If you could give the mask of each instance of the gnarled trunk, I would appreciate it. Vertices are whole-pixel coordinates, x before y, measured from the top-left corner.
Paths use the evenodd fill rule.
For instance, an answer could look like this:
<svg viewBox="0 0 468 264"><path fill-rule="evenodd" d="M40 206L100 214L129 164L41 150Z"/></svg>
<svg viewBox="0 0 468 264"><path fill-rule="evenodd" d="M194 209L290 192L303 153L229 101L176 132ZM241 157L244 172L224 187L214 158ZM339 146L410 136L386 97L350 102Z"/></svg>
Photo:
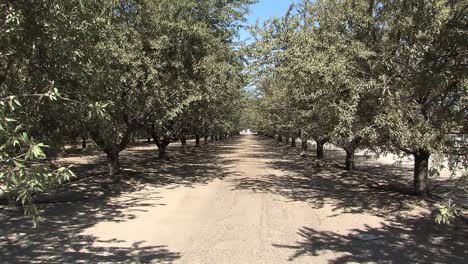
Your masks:
<svg viewBox="0 0 468 264"><path fill-rule="evenodd" d="M282 136L280 133L277 138L278 143L279 142L282 142L283 140Z"/></svg>
<svg viewBox="0 0 468 264"><path fill-rule="evenodd" d="M116 177L118 174L120 170L119 155L119 154L118 150L107 151L107 171L109 176Z"/></svg>
<svg viewBox="0 0 468 264"><path fill-rule="evenodd" d="M323 142L322 144L318 142L317 141L316 150L316 154L317 158L321 159L324 158L324 146Z"/></svg>
<svg viewBox="0 0 468 264"><path fill-rule="evenodd" d="M87 145L87 138L84 136L82 136L82 149L86 149Z"/></svg>
<svg viewBox="0 0 468 264"><path fill-rule="evenodd" d="M429 161L430 155L428 151L423 150L419 150L413 154L414 158L414 192L416 195L425 196L429 193L428 188Z"/></svg>
<svg viewBox="0 0 468 264"><path fill-rule="evenodd" d="M324 158L324 146L326 142L325 140L320 141L319 139L317 142L316 140L316 152L317 158L321 159Z"/></svg>
<svg viewBox="0 0 468 264"><path fill-rule="evenodd" d="M158 158L160 159L164 159L166 156L166 145L162 143L158 146Z"/></svg>
<svg viewBox="0 0 468 264"><path fill-rule="evenodd" d="M307 143L307 139L301 139L301 147L302 151L307 151L308 147Z"/></svg>
<svg viewBox="0 0 468 264"><path fill-rule="evenodd" d="M355 168L354 158L355 156L355 149L353 148L349 148L345 150L346 152L345 169L348 170L354 170Z"/></svg>
<svg viewBox="0 0 468 264"><path fill-rule="evenodd" d="M164 137L161 139L160 140L160 136L154 133L151 134L153 135L151 135L154 141L158 148L158 158L160 159L164 159L166 156L166 149L167 147L170 143L170 139L166 137Z"/></svg>
<svg viewBox="0 0 468 264"><path fill-rule="evenodd" d="M132 126L128 126L122 137L121 142L117 143L110 141L106 136L101 134L100 131L95 128L88 129L91 137L100 148L106 153L107 157L107 169L108 175L114 177L118 174L120 170L119 155L120 151L124 150L128 144L132 135Z"/></svg>

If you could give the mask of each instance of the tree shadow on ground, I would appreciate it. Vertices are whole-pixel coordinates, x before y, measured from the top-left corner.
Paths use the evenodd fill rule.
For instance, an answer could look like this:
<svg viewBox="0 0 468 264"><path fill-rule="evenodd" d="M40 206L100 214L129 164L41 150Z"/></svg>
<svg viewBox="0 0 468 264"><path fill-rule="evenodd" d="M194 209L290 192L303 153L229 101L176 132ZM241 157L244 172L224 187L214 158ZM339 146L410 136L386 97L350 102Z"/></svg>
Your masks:
<svg viewBox="0 0 468 264"><path fill-rule="evenodd" d="M180 257L180 253L172 252L164 245L156 246L143 246L141 241L134 243L130 246L119 246L119 243L125 243L116 239L109 241L100 241L97 237L90 235L81 235L82 231L100 222L106 221L111 222L122 222L131 220L135 218L135 211L145 211L150 207L161 206L161 204L145 202L149 200L157 200L158 196L153 197L143 196L137 193L127 193L124 198L114 201L110 199L112 195L103 198L77 202L48 204L40 206L44 219L37 228L33 228L30 220L19 211L5 210L1 212L0 246L1 250L0 263L32 263L36 262L47 263L85 263L114 262L125 263L146 262L169 263ZM95 246L94 242L105 242L112 243L112 246Z"/></svg>
<svg viewBox="0 0 468 264"><path fill-rule="evenodd" d="M356 171L345 171L340 163L335 161L334 155L342 155L338 153L329 153L329 159L319 160L312 157L303 158L299 155L300 150L259 137L257 141L263 145L248 156L266 160L265 174L260 177L246 177L233 179L234 189L247 189L257 192L264 192L278 195L289 201L298 201L307 202L314 208L321 208L328 204L336 213L332 218L344 213L369 214L381 217L384 221L379 228L367 227L363 229L351 230L355 233L373 234L381 238L371 241L363 241L356 238L351 234L343 234L304 227L298 231L300 239L292 245L282 243L272 244L277 248L293 250L289 262L303 256L318 256L330 251L338 256L329 263L365 263L369 262L382 263L465 263L467 234L466 226L457 227L435 224L433 218L428 215L410 216L411 209L415 206L428 204L419 198L412 195L408 183L411 179L411 168L367 162L363 162Z"/></svg>
<svg viewBox="0 0 468 264"><path fill-rule="evenodd" d="M419 203L419 199L413 196L402 180L407 173L407 169L384 165L370 165L355 171L344 171L339 163L323 160L318 160L310 157L304 158L298 155L298 150L283 145L278 147L277 143L259 138L264 146L247 155L256 158L269 158L266 162L266 169L274 172L258 177L246 177L233 179L235 189L250 189L257 192L270 192L281 196L291 201L302 201L310 203L313 208L321 208L327 204L337 211L349 213L369 213L386 218L395 216Z"/></svg>
<svg viewBox="0 0 468 264"><path fill-rule="evenodd" d="M292 261L303 256L318 256L328 251L334 252L337 256L328 263L454 263L466 263L464 258L468 252L466 250L467 230L453 230L450 226L434 224L429 216L422 216L418 217L402 219L389 223L383 223L381 228L372 228L368 226L362 229L354 229L348 234L342 234L326 231L319 231L312 228L303 227L298 230L299 240L292 245L272 244L275 248L292 250L292 254L288 260ZM378 239L366 241L358 239L355 234L363 234L374 235Z"/></svg>
<svg viewBox="0 0 468 264"><path fill-rule="evenodd" d="M350 213L370 212L380 216L390 216L411 209L413 205L418 205L422 203L433 204L437 202L437 197L447 191L446 186L455 179L433 179L431 193L435 195L430 200L422 200L412 194L412 168L395 164L383 164L369 158L369 156L364 154L357 155L358 167L353 171L346 171L341 161L344 154L338 150L326 150L326 159L318 159L312 156L303 157L299 155L301 150L263 137L257 137L258 146L253 146L253 152L246 155L251 158L266 159L266 169L271 169L283 172L267 174L263 177L253 178L241 178L236 180L236 188L248 188L257 191L272 191L294 201L308 201L316 208L320 208L326 203L333 205L335 209L343 209Z"/></svg>
<svg viewBox="0 0 468 264"><path fill-rule="evenodd" d="M101 157L94 165L86 164L76 165L74 169L80 179L64 185L47 194L43 195L41 199L47 202L38 206L44 219L35 230L30 220L17 209L0 209L0 219L2 223L0 230L0 263L29 263L33 262L54 263L90 263L105 262L134 263L138 262L149 263L171 263L180 257L180 253L170 251L165 245L145 246L143 241L134 242L130 247L127 241L112 240L102 241L97 237L90 235L82 235L84 230L102 222L125 222L136 218L136 212L147 212L150 208L165 205L157 202L160 198L156 189L149 194L140 190L150 187L164 188L191 187L208 184L213 180L235 174L228 165L233 162L224 156L238 142L237 138L198 148L189 147L184 150L173 148L170 160L159 161L154 150L127 150L122 155L122 168L121 179L118 183L105 175L105 164ZM111 245L112 246L99 246L99 241Z"/></svg>

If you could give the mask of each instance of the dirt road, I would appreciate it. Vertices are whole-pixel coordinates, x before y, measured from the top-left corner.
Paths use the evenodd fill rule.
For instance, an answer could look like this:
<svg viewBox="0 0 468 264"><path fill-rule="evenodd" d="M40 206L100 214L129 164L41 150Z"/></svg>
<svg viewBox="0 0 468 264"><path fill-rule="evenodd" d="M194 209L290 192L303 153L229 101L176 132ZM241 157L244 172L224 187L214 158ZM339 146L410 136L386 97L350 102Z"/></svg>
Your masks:
<svg viewBox="0 0 468 264"><path fill-rule="evenodd" d="M0 262L80 262L87 263L110 262L131 263L135 262L174 263L349 263L353 262L402 263L463 263L466 252L464 243L467 237L465 231L434 225L427 216L422 204L409 195L381 190L362 181L371 172L388 180L389 176L381 173L403 174L408 171L362 162L360 172L346 172L332 160L337 153L327 153L329 160L302 159L293 149L253 135L239 137L198 150L192 149L168 162L156 162L148 149L135 149L124 152L124 181L118 185L119 191L105 191L107 184L93 184L104 189L104 197L71 203L57 203L44 208L45 221L35 230L31 230L24 218L15 214L3 215L0 243ZM375 240L365 241L356 237L371 234ZM81 188L89 190L94 182L85 182Z"/></svg>

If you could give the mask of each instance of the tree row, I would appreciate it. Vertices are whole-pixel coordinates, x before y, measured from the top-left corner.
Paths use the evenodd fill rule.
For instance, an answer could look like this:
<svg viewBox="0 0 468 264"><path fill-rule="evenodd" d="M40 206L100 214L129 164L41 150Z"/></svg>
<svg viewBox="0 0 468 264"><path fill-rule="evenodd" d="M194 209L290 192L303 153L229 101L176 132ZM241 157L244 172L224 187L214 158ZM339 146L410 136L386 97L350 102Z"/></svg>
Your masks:
<svg viewBox="0 0 468 264"><path fill-rule="evenodd" d="M66 168L53 169L43 159L59 155L65 145L77 138L90 138L107 157L109 175L113 176L119 173L119 154L135 136L151 137L159 150L159 156L163 158L168 144L175 139L191 134L198 138L212 136L221 137L238 132L241 125L240 116L245 100L245 82L243 57L234 41L250 0L210 0L206 1L184 0L179 1L165 0L160 1L142 0L21 1L5 0L0 5L0 188L22 204L30 204L33 195L74 175Z"/></svg>
<svg viewBox="0 0 468 264"><path fill-rule="evenodd" d="M369 150L376 154L390 153L412 157L414 161L414 194L427 195L429 188L429 177L448 159L452 173L466 177L468 119L467 104L467 36L466 3L462 1L442 1L436 0L414 1L359 0L339 1L310 1L306 0L291 8L286 15L253 28L255 40L248 48L256 93L251 103L254 118L258 131L266 135L296 139L300 137L303 141L312 140L316 142L317 158L324 158L324 144L330 143L346 151L345 169L350 170L355 168L354 157L357 150ZM462 179L460 188L467 187Z"/></svg>

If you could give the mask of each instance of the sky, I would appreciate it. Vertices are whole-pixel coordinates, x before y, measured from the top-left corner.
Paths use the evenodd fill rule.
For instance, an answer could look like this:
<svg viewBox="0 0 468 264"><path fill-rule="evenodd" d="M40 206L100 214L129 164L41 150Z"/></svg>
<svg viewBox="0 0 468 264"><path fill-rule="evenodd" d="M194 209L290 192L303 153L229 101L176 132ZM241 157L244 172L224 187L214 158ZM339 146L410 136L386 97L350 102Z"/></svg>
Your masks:
<svg viewBox="0 0 468 264"><path fill-rule="evenodd" d="M293 0L259 0L258 3L250 6L250 12L247 16L247 20L246 25L254 25L257 20L261 23L266 20L272 17L280 17L286 13L289 7ZM249 42L249 38L251 37L248 31L244 30L241 30L239 39L242 41L246 41Z"/></svg>

